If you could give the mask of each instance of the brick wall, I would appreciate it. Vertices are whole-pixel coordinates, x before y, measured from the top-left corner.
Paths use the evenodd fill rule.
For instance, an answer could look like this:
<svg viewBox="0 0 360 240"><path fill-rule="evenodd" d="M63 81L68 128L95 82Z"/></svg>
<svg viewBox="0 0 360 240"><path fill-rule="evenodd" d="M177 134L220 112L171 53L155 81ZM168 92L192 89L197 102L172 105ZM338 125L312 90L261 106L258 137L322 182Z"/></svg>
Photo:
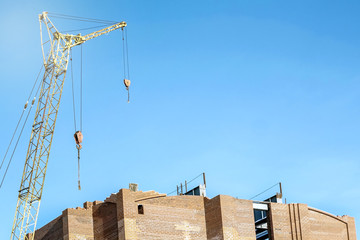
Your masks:
<svg viewBox="0 0 360 240"><path fill-rule="evenodd" d="M320 240L343 239L348 239L348 229L347 222L343 221L342 219L327 213L315 209L309 208L309 217L310 229L313 237Z"/></svg>
<svg viewBox="0 0 360 240"><path fill-rule="evenodd" d="M63 221L62 216L60 216L55 219L41 228L42 229L37 230L36 233L34 240L63 240Z"/></svg>
<svg viewBox="0 0 360 240"><path fill-rule="evenodd" d="M271 231L270 233L272 237L272 239L283 240L293 239L291 226L290 223L291 223L288 205L284 204L278 204L272 203L268 205L270 206L268 218L269 216L271 223Z"/></svg>
<svg viewBox="0 0 360 240"><path fill-rule="evenodd" d="M94 240L92 208L88 209L76 208L78 209L67 209L63 212L62 216L63 220L63 240Z"/></svg>
<svg viewBox="0 0 360 240"><path fill-rule="evenodd" d="M136 210L138 205L142 205L145 214L138 214L137 212L136 222L138 234L137 233L138 239L145 239L149 240L162 239L171 239L175 240L192 239L206 240L206 226L204 204L204 198L200 196L184 196L163 197L157 197L136 202Z"/></svg>
<svg viewBox="0 0 360 240"><path fill-rule="evenodd" d="M199 196L168 196L151 191L145 192L132 192L127 189L122 189L117 193L112 195L103 202L99 201L84 203L84 208L67 209L57 218L40 229L36 231L35 240L181 240L256 240L255 231L253 205L253 201L236 199L230 196L220 195L210 199ZM356 240L355 225L354 218L346 216L338 217L316 209L310 208L305 204L291 204L269 203L269 220L270 234L273 240ZM137 210L141 204L143 214Z"/></svg>
<svg viewBox="0 0 360 240"><path fill-rule="evenodd" d="M116 202L117 206L117 218L118 232L119 240L134 240L138 239L137 234L136 222L137 208L135 202L136 197L134 193L127 189L121 189L117 196Z"/></svg>
<svg viewBox="0 0 360 240"><path fill-rule="evenodd" d="M338 217L322 211L309 207L305 204L290 204L270 203L270 209L269 213L271 233L272 239L277 240L297 239L298 240L356 240L355 225L354 218L346 216L342 217Z"/></svg>
<svg viewBox="0 0 360 240"><path fill-rule="evenodd" d="M253 202L249 200L244 200L236 199L230 196L220 195L221 211L222 215L222 219L223 239L226 240L240 239L245 240L256 240L255 227L254 219Z"/></svg>
<svg viewBox="0 0 360 240"><path fill-rule="evenodd" d="M206 217L207 235L207 239L212 240L219 240L223 239L223 231L221 207L220 199L220 195L210 199L205 198L205 209Z"/></svg>
<svg viewBox="0 0 360 240"><path fill-rule="evenodd" d="M347 216L346 215L341 217L346 223L347 221L348 238L349 236L348 240L356 240L356 232L355 219L353 217Z"/></svg>
<svg viewBox="0 0 360 240"><path fill-rule="evenodd" d="M107 202L104 203L95 205L92 209L93 211L93 225L94 239L118 240L117 214L117 210L116 205L115 203Z"/></svg>

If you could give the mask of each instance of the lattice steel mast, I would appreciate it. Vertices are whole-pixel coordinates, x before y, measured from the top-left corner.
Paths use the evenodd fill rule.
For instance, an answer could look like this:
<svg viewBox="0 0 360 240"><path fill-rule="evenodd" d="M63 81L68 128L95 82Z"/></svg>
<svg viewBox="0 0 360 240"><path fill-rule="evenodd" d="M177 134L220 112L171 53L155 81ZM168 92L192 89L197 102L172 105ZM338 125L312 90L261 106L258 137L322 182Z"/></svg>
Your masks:
<svg viewBox="0 0 360 240"><path fill-rule="evenodd" d="M69 60L70 49L75 46L83 43L88 40L92 39L120 28L122 29L127 26L125 22L121 22L100 30L83 36L79 35L62 34L58 32L48 16L46 11L39 15L42 50L45 70L43 78L33 125L20 187L15 215L11 236L11 240L33 240L42 194L49 156L60 102ZM43 25L47 33L43 35Z"/></svg>

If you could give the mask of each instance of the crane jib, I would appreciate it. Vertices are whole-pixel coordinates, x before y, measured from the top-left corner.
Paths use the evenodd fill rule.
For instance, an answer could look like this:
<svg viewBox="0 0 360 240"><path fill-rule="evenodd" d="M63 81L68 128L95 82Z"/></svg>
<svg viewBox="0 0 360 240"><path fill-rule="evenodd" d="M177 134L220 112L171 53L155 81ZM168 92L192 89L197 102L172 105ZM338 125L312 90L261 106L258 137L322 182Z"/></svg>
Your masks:
<svg viewBox="0 0 360 240"><path fill-rule="evenodd" d="M105 28L83 36L79 35L62 34L58 31L49 18L46 11L39 15L42 51L45 70L42 81L31 135L28 148L18 198L12 230L11 236L11 240L33 240L34 236L46 173L52 142L54 131L68 65L71 48L81 44L89 40L126 26L125 22L117 23ZM45 33L43 35L43 27Z"/></svg>

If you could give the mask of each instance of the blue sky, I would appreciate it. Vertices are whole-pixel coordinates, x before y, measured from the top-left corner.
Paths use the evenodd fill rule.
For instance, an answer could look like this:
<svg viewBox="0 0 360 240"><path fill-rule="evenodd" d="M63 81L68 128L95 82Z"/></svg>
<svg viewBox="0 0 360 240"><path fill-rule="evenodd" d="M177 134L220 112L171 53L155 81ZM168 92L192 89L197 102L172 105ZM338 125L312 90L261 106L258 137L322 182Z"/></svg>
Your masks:
<svg viewBox="0 0 360 240"><path fill-rule="evenodd" d="M42 59L37 15L43 11L86 17L128 22L128 35L131 85L131 104L126 103L126 92L122 84L122 50L121 33L117 31L85 43L83 47L83 95L83 127L84 139L81 170L82 191L77 191L77 168L72 109L71 78L67 76L53 142L38 223L39 227L56 217L66 208L81 206L84 201L102 200L132 182L138 183L141 190L154 190L164 193L172 192L180 182L206 171L209 197L224 194L247 199L279 181L283 183L284 194L288 202L299 202L338 215L355 216L359 233L360 207L357 203L360 196L359 176L360 94L360 31L358 27L360 4L356 1L214 1L71 1L0 1L0 57L1 67L0 90L0 155L2 159L24 103L40 68ZM4 186L0 191L1 204L0 239L9 239L20 181L33 119L33 113L15 155ZM75 47L73 56L76 92L78 98L80 49ZM58 19L53 19L57 28L81 27ZM264 198L274 193L273 188Z"/></svg>

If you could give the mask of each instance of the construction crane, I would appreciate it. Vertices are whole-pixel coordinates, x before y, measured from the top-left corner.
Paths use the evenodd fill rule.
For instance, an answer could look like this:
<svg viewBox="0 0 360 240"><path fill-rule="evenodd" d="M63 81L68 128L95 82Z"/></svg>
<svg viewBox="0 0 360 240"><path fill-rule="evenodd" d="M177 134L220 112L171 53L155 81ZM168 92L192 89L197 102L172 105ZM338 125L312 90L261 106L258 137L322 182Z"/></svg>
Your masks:
<svg viewBox="0 0 360 240"><path fill-rule="evenodd" d="M65 78L69 61L70 49L75 46L80 45L89 40L119 29L123 29L127 26L126 22L120 22L105 28L83 36L60 33L49 19L47 12L43 12L39 17L41 37L41 41L44 69L45 69L41 84L41 89L38 98L37 108L33 125L20 187L15 215L11 235L11 240L33 240L35 231L44 184L54 131Z"/></svg>

